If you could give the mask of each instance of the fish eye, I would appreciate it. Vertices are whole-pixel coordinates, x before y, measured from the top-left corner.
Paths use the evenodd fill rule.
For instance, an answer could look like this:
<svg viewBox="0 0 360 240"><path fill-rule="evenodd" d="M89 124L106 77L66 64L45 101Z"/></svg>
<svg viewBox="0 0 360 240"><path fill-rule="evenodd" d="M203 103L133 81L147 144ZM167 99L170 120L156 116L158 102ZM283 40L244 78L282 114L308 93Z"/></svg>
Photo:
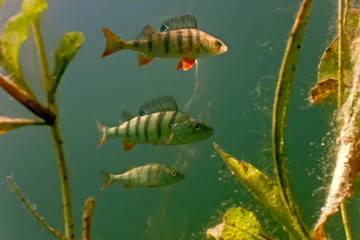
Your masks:
<svg viewBox="0 0 360 240"><path fill-rule="evenodd" d="M218 49L219 48L222 46L222 43L219 41L215 41L215 45Z"/></svg>
<svg viewBox="0 0 360 240"><path fill-rule="evenodd" d="M176 176L176 172L174 171L171 172L172 177L175 177Z"/></svg>
<svg viewBox="0 0 360 240"><path fill-rule="evenodd" d="M200 131L200 125L195 123L194 125L193 123L193 128L198 131L199 129Z"/></svg>

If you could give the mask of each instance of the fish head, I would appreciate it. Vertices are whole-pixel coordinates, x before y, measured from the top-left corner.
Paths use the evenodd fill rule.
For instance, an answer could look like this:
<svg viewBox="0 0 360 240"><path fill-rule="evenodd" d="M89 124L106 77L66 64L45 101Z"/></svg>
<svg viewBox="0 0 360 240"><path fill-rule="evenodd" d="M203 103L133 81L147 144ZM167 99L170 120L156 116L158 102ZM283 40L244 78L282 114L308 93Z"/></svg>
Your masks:
<svg viewBox="0 0 360 240"><path fill-rule="evenodd" d="M227 47L221 40L214 38L210 40L210 55L213 56L219 55L224 53L227 52Z"/></svg>
<svg viewBox="0 0 360 240"><path fill-rule="evenodd" d="M202 54L205 56L214 56L222 54L226 52L227 52L227 46L220 40L210 35L206 34L204 34L200 42L202 51Z"/></svg>
<svg viewBox="0 0 360 240"><path fill-rule="evenodd" d="M186 144L196 142L210 137L213 133L214 129L210 126L202 121L197 119L188 118L188 119L181 121L177 123L173 126L173 135L174 141L175 141L179 144Z"/></svg>
<svg viewBox="0 0 360 240"><path fill-rule="evenodd" d="M183 180L185 177L185 175L181 172L169 167L165 168L161 171L161 184L164 185L168 185L176 183Z"/></svg>

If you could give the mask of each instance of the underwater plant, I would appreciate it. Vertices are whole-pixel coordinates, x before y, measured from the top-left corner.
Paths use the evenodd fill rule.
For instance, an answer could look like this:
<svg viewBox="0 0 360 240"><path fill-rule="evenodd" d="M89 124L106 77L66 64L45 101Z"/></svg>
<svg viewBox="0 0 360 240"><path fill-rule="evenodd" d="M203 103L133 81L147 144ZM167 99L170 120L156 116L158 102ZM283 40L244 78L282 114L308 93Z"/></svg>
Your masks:
<svg viewBox="0 0 360 240"><path fill-rule="evenodd" d="M302 37L307 25L312 5L312 0L304 0L299 11L292 29L284 56L279 75L273 110L272 149L274 162L275 182L247 162L238 160L221 150L218 145L214 143L215 148L231 171L252 194L260 202L269 210L273 219L283 226L284 231L288 233L290 239L305 239L322 240L327 238L324 226L329 216L341 210L346 240L356 239L352 236L346 205L347 198L353 197L354 191L354 186L360 170L360 155L359 120L360 100L359 96L360 87L359 60L360 28L359 21L360 13L359 9L351 9L350 1L338 0L338 34L325 51L320 61L318 72L318 80L316 86L310 91L312 103L319 103L333 92L338 92L338 103L336 153L336 164L326 200L317 223L312 231L304 223L301 217L299 209L292 195L290 185L287 174L284 129L286 125L286 117L290 99L291 88L295 75L298 56L302 46ZM253 213L241 208L230 208L224 216L224 222L207 231L208 238L223 239L274 239L266 233Z"/></svg>
<svg viewBox="0 0 360 240"><path fill-rule="evenodd" d="M214 147L234 174L252 193L254 197L268 209L275 221L280 224L291 239L325 239L324 226L328 217L341 208L347 239L353 239L346 210L346 199L352 196L354 184L359 171L359 148L358 119L360 106L359 97L359 70L354 66L359 66L357 55L359 41L358 37L359 11L350 7L349 1L339 0L338 35L326 50L319 64L319 72L316 87L311 90L312 102L319 103L334 91L338 93L339 105L338 130L336 167L327 200L313 231L304 224L300 211L293 196L288 178L287 159L285 152L286 144L284 130L293 82L295 76L298 56L302 48L302 37L307 25L312 4L312 0L304 0L290 35L279 77L274 106L273 121L273 154L275 170L275 180L267 176L247 162L239 161L223 151L215 142ZM49 70L38 18L47 5L44 0L23 0L22 12L12 18L6 23L0 39L0 66L4 68L9 77L0 74L0 86L22 105L40 119L11 118L6 116L0 116L0 134L25 126L34 125L44 126L50 129L56 155L61 189L64 224L64 233L55 229L38 214L33 206L20 191L11 176L7 177L12 188L23 203L42 225L58 239L76 239L70 194L69 178L61 133L58 123L60 114L57 105L56 94L68 65L84 42L84 35L78 31L65 34L54 54L54 62L53 71ZM255 214L243 208L232 208L227 211L223 223L208 233L209 238L224 239L277 239L269 233ZM20 47L28 37L29 26L33 34L38 53L44 84L46 103L39 101L40 97L34 95L23 74L19 62ZM83 218L82 239L90 239L90 232L94 199L90 197L85 202Z"/></svg>
<svg viewBox="0 0 360 240"><path fill-rule="evenodd" d="M17 128L30 125L42 125L50 127L52 137L55 150L60 180L65 233L60 233L46 223L43 217L41 217L22 195L13 181L11 175L7 178L13 188L23 203L38 220L51 232L59 239L75 239L74 228L72 213L68 172L65 155L63 148L63 142L59 128L58 123L59 114L57 109L56 94L58 88L62 77L68 65L84 41L84 37L82 33L78 32L68 32L60 41L59 46L55 52L53 71L49 71L48 65L38 19L42 11L48 7L47 3L43 0L24 0L22 4L22 11L18 14L9 19L5 26L0 39L0 63L4 68L9 76L0 75L0 86L22 105L42 120L37 120L18 118L11 118L4 116L0 116L0 134ZM41 103L31 90L21 70L19 63L19 54L21 45L28 37L28 28L31 27L37 49L40 64L45 88L46 104ZM90 198L85 202L84 225L84 236L89 235L92 208L94 204L94 200Z"/></svg>

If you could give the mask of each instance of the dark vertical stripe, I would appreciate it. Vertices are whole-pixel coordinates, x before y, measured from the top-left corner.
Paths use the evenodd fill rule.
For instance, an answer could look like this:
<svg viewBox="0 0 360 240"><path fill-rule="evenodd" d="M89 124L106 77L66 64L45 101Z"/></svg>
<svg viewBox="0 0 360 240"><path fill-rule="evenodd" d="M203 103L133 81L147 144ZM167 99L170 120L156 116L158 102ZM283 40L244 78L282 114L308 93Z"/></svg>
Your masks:
<svg viewBox="0 0 360 240"><path fill-rule="evenodd" d="M126 126L126 138L130 138L130 121L131 120L127 121Z"/></svg>
<svg viewBox="0 0 360 240"><path fill-rule="evenodd" d="M178 30L177 33L177 40L179 52L181 54L183 51L183 38L182 31Z"/></svg>
<svg viewBox="0 0 360 240"><path fill-rule="evenodd" d="M164 40L164 49L166 56L169 52L170 46L170 31L166 32Z"/></svg>
<svg viewBox="0 0 360 240"><path fill-rule="evenodd" d="M174 112L171 117L171 119L169 123L169 128L171 128L175 120L178 113L179 112Z"/></svg>
<svg viewBox="0 0 360 240"><path fill-rule="evenodd" d="M157 130L157 135L158 139L160 138L162 133L161 134L162 128L162 124L164 117L166 113L167 112L161 112L158 117L157 120L156 126Z"/></svg>
<svg viewBox="0 0 360 240"><path fill-rule="evenodd" d="M148 38L148 48L150 54L152 52L153 42L152 35L149 35Z"/></svg>
<svg viewBox="0 0 360 240"><path fill-rule="evenodd" d="M116 126L115 132L115 136L119 136L120 128L120 126L118 126L117 128Z"/></svg>
<svg viewBox="0 0 360 240"><path fill-rule="evenodd" d="M189 52L191 52L193 44L193 38L192 29L188 29L187 31L188 35L188 42L189 48Z"/></svg>
<svg viewBox="0 0 360 240"><path fill-rule="evenodd" d="M152 114L149 114L146 119L145 121L144 130L145 138L145 142L148 142L148 131L150 120L152 116Z"/></svg>
<svg viewBox="0 0 360 240"><path fill-rule="evenodd" d="M199 44L200 42L200 31L199 30L195 30L196 32L196 44Z"/></svg>
<svg viewBox="0 0 360 240"><path fill-rule="evenodd" d="M140 43L139 40L134 40L133 42L133 46L136 48L138 48Z"/></svg>
<svg viewBox="0 0 360 240"><path fill-rule="evenodd" d="M136 120L135 129L136 138L139 142L139 132L140 118L142 117L138 116Z"/></svg>

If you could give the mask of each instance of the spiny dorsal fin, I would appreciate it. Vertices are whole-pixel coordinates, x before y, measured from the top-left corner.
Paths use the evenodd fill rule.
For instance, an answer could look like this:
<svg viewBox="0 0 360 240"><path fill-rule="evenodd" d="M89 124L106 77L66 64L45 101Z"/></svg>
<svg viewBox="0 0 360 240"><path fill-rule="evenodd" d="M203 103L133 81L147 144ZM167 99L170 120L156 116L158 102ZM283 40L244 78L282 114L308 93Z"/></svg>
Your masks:
<svg viewBox="0 0 360 240"><path fill-rule="evenodd" d="M178 108L175 100L172 96L166 95L168 96L162 96L154 98L146 102L140 107L139 111L139 115L147 115L152 113L168 111L178 111Z"/></svg>
<svg viewBox="0 0 360 240"><path fill-rule="evenodd" d="M197 21L194 16L187 14L185 15L179 16L171 18L163 23L160 28L161 33L162 32L174 30L183 29L197 29Z"/></svg>
<svg viewBox="0 0 360 240"><path fill-rule="evenodd" d="M127 111L122 111L122 117L121 115L122 120L127 121L128 121L134 118L135 117L136 117L135 115Z"/></svg>
<svg viewBox="0 0 360 240"><path fill-rule="evenodd" d="M157 32L151 25L147 24L138 35L137 35L135 39L137 40L142 39L147 39L148 37L148 36L152 35Z"/></svg>

